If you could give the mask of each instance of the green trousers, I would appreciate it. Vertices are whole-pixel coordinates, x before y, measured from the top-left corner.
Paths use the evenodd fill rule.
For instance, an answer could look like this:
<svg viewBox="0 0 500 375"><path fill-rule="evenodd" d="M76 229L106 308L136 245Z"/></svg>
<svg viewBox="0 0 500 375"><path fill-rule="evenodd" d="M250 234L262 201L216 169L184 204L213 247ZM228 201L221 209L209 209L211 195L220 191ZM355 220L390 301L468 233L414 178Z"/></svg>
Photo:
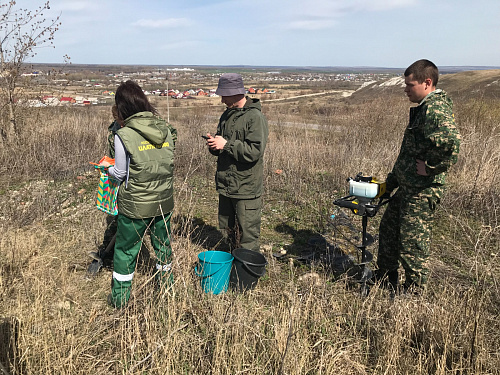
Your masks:
<svg viewBox="0 0 500 375"><path fill-rule="evenodd" d="M146 229L150 228L150 234L151 242L157 257L156 272L155 277L162 287L170 285L173 280L171 271L172 259L172 252L170 240L171 234L170 226L171 212L163 217L161 216L145 219L133 219L124 215L118 214L117 223L117 233L114 251L113 262L113 273L111 293L111 303L116 307L120 307L125 306L130 297L130 292L138 255L141 248L142 242Z"/></svg>
<svg viewBox="0 0 500 375"><path fill-rule="evenodd" d="M397 270L401 263L405 273L405 284L409 286L414 285L422 287L427 283L429 270L427 264L430 253L431 235L432 226L434 219L434 212L444 192L444 187L440 186L421 189L409 189L399 188L389 203L380 223L379 232L379 246L377 264L380 270L387 271Z"/></svg>
<svg viewBox="0 0 500 375"><path fill-rule="evenodd" d="M240 247L256 251L260 251L259 237L260 239L261 217L262 201L261 197L253 199L242 199L230 198L219 194L219 209L218 214L219 226L223 235L227 239L230 231L234 230L236 223L238 223L240 232L240 238L239 243Z"/></svg>

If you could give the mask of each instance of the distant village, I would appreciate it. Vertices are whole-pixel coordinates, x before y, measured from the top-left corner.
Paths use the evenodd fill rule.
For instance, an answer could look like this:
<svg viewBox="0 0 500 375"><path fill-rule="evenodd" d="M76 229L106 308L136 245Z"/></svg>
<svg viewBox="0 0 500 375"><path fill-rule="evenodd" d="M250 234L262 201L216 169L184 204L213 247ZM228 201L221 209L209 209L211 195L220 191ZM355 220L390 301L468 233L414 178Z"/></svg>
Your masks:
<svg viewBox="0 0 500 375"><path fill-rule="evenodd" d="M139 71L132 73L100 73L103 77L90 79L80 77L76 80L76 73L55 74L45 73L41 70L29 72L23 75L36 80L61 87L61 92L65 92L70 87L75 91L81 91L79 95L45 95L39 98L27 100L27 104L32 107L59 106L87 106L109 104L115 94L109 87L116 87L122 82L128 79L133 79L143 87L145 95L164 96L174 99L193 99L197 97L217 97L214 87L210 89L204 88L179 90L172 88L168 88L168 81L205 82L201 86L205 86L209 82L213 82L212 86L216 85L217 80L221 73L212 73L202 72L189 68L172 68L143 72ZM385 79L394 75L389 73L326 73L306 72L302 73L294 72L269 71L244 74L244 80L252 82L284 83L303 82L313 83L343 81L361 85L365 83ZM249 94L275 94L277 90L263 87L250 87L245 91ZM150 89L155 86L167 86L163 89ZM92 94L83 94L90 89ZM90 72L95 75L98 73Z"/></svg>
<svg viewBox="0 0 500 375"><path fill-rule="evenodd" d="M101 97L85 97L80 95L72 97L73 96L65 96L57 97L53 95L46 95L39 99L31 99L27 101L30 107L61 106L67 105L86 106L105 104L109 104L109 100L104 99ZM146 96L147 95L168 96L174 99L188 99L196 97L194 96L203 97L218 97L214 89L207 90L199 89L194 90L192 89L181 91L174 89L164 90L158 89L153 91L143 90ZM276 92L275 90L262 89L251 87L245 90L247 94L272 94ZM114 96L116 92L106 90L101 93L104 96Z"/></svg>

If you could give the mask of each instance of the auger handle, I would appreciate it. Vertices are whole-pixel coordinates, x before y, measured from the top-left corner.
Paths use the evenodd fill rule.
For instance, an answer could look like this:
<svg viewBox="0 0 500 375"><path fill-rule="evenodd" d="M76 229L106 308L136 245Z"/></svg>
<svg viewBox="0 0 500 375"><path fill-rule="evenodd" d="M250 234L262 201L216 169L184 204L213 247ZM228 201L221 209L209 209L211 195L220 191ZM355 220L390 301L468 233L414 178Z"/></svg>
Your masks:
<svg viewBox="0 0 500 375"><path fill-rule="evenodd" d="M334 204L340 207L348 208L352 210L357 210L361 207L358 204L353 202L353 201L340 200L336 200L335 199Z"/></svg>

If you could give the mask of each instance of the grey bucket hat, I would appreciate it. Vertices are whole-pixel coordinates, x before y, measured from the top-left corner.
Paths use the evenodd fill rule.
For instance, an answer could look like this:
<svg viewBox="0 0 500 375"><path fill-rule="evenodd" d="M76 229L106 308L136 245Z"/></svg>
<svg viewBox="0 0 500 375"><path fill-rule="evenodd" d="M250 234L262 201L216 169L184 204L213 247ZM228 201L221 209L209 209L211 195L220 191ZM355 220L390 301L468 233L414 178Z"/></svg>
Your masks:
<svg viewBox="0 0 500 375"><path fill-rule="evenodd" d="M220 96L232 96L246 93L244 88L242 76L236 73L225 73L220 76L217 89L215 93Z"/></svg>

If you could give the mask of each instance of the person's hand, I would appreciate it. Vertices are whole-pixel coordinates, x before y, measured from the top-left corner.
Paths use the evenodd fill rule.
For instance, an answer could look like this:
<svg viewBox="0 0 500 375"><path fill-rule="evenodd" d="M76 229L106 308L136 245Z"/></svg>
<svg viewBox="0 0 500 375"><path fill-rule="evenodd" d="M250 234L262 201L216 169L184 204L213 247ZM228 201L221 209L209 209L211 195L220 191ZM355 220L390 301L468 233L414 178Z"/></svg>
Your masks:
<svg viewBox="0 0 500 375"><path fill-rule="evenodd" d="M379 199L383 200L387 200L391 198L392 191L387 191L379 197L381 198Z"/></svg>
<svg viewBox="0 0 500 375"><path fill-rule="evenodd" d="M208 147L212 150L223 150L224 147L227 142L227 140L222 137L223 136L217 135L214 137L212 137L208 134L211 138L208 139L207 142Z"/></svg>
<svg viewBox="0 0 500 375"><path fill-rule="evenodd" d="M103 161L98 165L106 168L107 168L112 165L107 161L103 160L105 161Z"/></svg>
<svg viewBox="0 0 500 375"><path fill-rule="evenodd" d="M428 176L428 174L426 170L426 166L424 161L419 159L416 159L416 166L417 174L423 176Z"/></svg>

